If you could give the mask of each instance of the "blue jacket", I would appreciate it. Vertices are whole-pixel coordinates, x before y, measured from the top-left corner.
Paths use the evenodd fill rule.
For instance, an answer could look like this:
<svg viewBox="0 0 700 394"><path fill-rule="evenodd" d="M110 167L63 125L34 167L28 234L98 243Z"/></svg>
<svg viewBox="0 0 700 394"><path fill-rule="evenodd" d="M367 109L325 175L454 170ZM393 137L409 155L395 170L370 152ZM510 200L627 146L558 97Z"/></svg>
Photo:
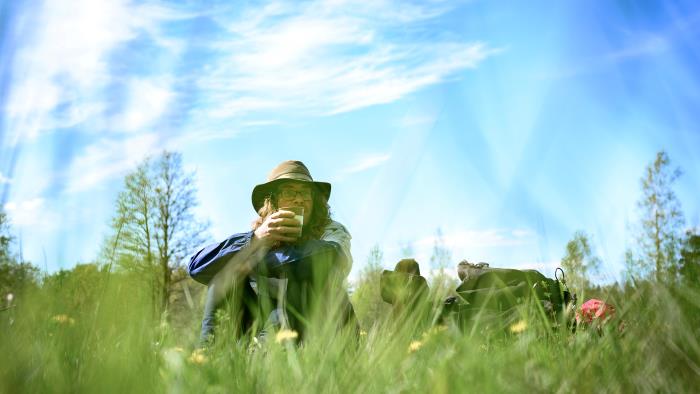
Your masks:
<svg viewBox="0 0 700 394"><path fill-rule="evenodd" d="M301 245L287 245L270 250L264 257L260 264L267 268L268 274L276 271L288 269L286 277L304 280L311 278L312 268L336 268L321 265L330 263L337 264L339 271L346 277L352 265L352 257L350 251L350 244L351 236L343 225L332 220L326 227L320 240L308 241ZM192 257L188 266L188 271L191 277L202 284L209 285L212 280L234 255L246 247L250 242L253 236L253 230L245 233L234 234L223 241L203 248ZM220 304L211 287L208 292L202 324L201 339L203 343L213 333L215 325L215 312Z"/></svg>
<svg viewBox="0 0 700 394"><path fill-rule="evenodd" d="M265 256L263 262L270 273L283 268L293 267L297 276L306 277L311 276L310 269L311 260L316 256L325 255L340 264L347 275L351 261L350 256L338 242L325 240L311 240L299 245L286 245L270 250ZM210 245L193 255L188 266L188 272L193 279L203 284L207 285L233 255L248 245L252 238L253 231L232 235L222 242Z"/></svg>

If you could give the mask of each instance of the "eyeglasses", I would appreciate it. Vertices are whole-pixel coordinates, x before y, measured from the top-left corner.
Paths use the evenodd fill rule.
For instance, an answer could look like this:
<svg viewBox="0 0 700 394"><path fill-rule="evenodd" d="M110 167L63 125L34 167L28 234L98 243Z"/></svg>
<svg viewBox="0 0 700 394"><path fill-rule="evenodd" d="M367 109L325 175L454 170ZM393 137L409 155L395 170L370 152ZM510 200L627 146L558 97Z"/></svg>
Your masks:
<svg viewBox="0 0 700 394"><path fill-rule="evenodd" d="M299 190L285 189L277 191L277 195L281 198L285 200L292 200L299 196L304 200L313 200L313 194L312 190L306 189Z"/></svg>

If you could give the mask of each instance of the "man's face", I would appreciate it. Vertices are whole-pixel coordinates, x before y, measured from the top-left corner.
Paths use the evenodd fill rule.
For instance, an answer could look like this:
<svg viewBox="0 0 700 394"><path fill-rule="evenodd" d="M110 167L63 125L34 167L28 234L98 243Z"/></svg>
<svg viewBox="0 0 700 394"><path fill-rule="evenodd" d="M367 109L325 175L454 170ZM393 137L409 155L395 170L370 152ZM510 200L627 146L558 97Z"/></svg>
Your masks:
<svg viewBox="0 0 700 394"><path fill-rule="evenodd" d="M277 205L279 208L286 207L291 207L295 206L304 208L304 222L305 226L312 214L313 206L313 190L311 186L301 183L291 182L280 185L277 191Z"/></svg>

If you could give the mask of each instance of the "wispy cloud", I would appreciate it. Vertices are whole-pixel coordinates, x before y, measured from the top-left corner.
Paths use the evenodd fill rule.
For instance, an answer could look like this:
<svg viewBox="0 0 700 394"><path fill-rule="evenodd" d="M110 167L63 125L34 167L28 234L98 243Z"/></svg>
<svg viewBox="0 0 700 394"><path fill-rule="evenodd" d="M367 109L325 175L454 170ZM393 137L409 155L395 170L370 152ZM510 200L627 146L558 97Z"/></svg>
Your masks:
<svg viewBox="0 0 700 394"><path fill-rule="evenodd" d="M46 214L41 213L46 201L39 197L35 197L24 201L12 201L5 203L4 208L14 226L25 226L29 227L39 225L51 225Z"/></svg>
<svg viewBox="0 0 700 394"><path fill-rule="evenodd" d="M184 132L157 138L175 141L204 141L237 135L241 130L277 124L290 116L324 116L395 101L424 87L454 78L498 51L482 42L465 40L433 28L437 19L448 16L456 5L451 2L410 3L391 0L372 1L340 0L303 2L275 1L252 5L247 8L218 6L215 11L184 12L179 5L156 2L137 4L124 0L76 0L68 5L53 1L42 2L36 9L23 8L28 23L18 24L13 34L17 38L10 88L3 110L7 118L3 144L13 145L36 137L42 132L76 126L93 133L94 142L70 165L80 176L71 180L70 190L84 190L120 173L133 162L154 149L154 126L176 107L187 126ZM193 48L207 54L200 59L186 59L192 73L183 74L171 67L157 73L140 73L113 59L116 53L143 45L151 51L163 49L172 62L190 55L183 51ZM195 20L199 23L212 23L220 32L198 42L170 25L173 21ZM388 156L374 156L354 164L345 174L362 171L385 162ZM119 156L127 144L138 152ZM130 136L146 132L137 145Z"/></svg>
<svg viewBox="0 0 700 394"><path fill-rule="evenodd" d="M421 88L454 77L462 70L473 67L497 51L483 43L452 38L430 29L427 24L450 13L455 4L441 1L419 4L390 0L371 2L352 0L315 1L300 3L292 1L273 1L244 8L218 6L215 11L186 12L171 4L153 2L136 5L124 0L77 0L67 5L53 1L42 2L40 7L24 10L31 23L17 24L17 52L13 62L13 78L5 110L8 117L10 144L33 138L43 131L75 126L87 122L107 131L134 131L146 128L162 115L175 97L174 81L168 78L130 76L110 67L111 55L136 42L153 44L170 52L174 61L188 45L206 49L210 54L203 58L197 72L181 78L195 78L197 91L188 101L194 101L191 111L193 124L198 125L211 118L228 119L256 113L256 119L243 119L241 123L260 121L260 112L322 116L395 101ZM215 23L225 31L214 39L194 43L179 31L167 28L169 22L191 19L201 15L199 23ZM126 87L126 102L116 108L104 91L115 84ZM277 121L267 115L263 121Z"/></svg>
<svg viewBox="0 0 700 394"><path fill-rule="evenodd" d="M131 132L139 131L149 126L166 112L175 95L171 88L171 82L170 78L164 77L159 78L133 78L128 84L128 98L126 102L125 109L116 116L113 122L113 128L118 131Z"/></svg>
<svg viewBox="0 0 700 394"><path fill-rule="evenodd" d="M472 248L470 249L501 247L518 246L526 244L535 240L535 235L532 231L523 229L487 229L483 230L462 230L443 234L441 241L447 248ZM437 235L432 235L421 239L415 242L415 247L432 247L438 240Z"/></svg>
<svg viewBox="0 0 700 394"><path fill-rule="evenodd" d="M77 192L89 190L107 179L122 175L127 171L133 168L146 157L156 153L161 149L165 148L156 134L141 134L125 138L116 138L106 137L87 147L83 153L73 161L68 172L68 182L66 186L67 192Z"/></svg>
<svg viewBox="0 0 700 394"><path fill-rule="evenodd" d="M670 44L666 38L657 34L649 34L638 38L627 46L606 54L603 58L613 62L643 56L650 56L660 54L667 51L670 47Z"/></svg>
<svg viewBox="0 0 700 394"><path fill-rule="evenodd" d="M555 272L556 268L561 267L561 262L558 260L551 260L547 261L533 261L515 262L511 265L507 267L500 267L503 268L526 269L534 269L539 271L545 275L549 277L553 277Z"/></svg>
<svg viewBox="0 0 700 394"><path fill-rule="evenodd" d="M494 256L506 250L517 251L525 251L536 244L537 236L532 230L521 228L510 229L504 228L480 229L447 231L440 236L436 235L427 236L409 243L411 251L411 256L419 262L422 271L429 277L439 272L435 267L431 267L430 263L435 244L439 243L450 252L451 258L444 270L449 274L457 278L456 267L460 260L467 259L472 262L486 261L495 266L488 256ZM527 269L525 268L544 269L548 272L553 263L523 262L514 259L509 264L508 268ZM391 267L399 258L405 257L400 250L404 245L389 247L385 249L387 260L386 267Z"/></svg>
<svg viewBox="0 0 700 394"><path fill-rule="evenodd" d="M341 175L348 175L364 171L380 165L385 162L391 158L391 154L374 154L372 155L363 156L347 167L341 170Z"/></svg>
<svg viewBox="0 0 700 394"><path fill-rule="evenodd" d="M437 115L435 114L408 114L400 118L398 122L397 122L400 127L405 128L430 125L434 123L436 119Z"/></svg>
<svg viewBox="0 0 700 394"><path fill-rule="evenodd" d="M106 105L104 91L115 79L109 66L109 56L122 45L145 35L149 36L156 42L171 49L177 49L176 40L162 33L161 22L187 16L165 7L150 5L135 6L124 0L76 0L69 3L54 1L41 2L39 7L26 7L25 14L15 16L26 21L18 25L12 33L17 39L9 95L4 110L9 120L8 143L15 144L26 139L33 139L42 131L71 126L103 116Z"/></svg>
<svg viewBox="0 0 700 394"><path fill-rule="evenodd" d="M544 79L558 79L574 77L602 70L617 65L622 62L631 61L635 59L662 55L671 51L673 46L674 30L667 32L658 32L654 33L644 32L625 31L623 35L625 39L623 44L616 48L608 49L607 51L594 56L582 59L578 59L575 65L560 67L555 71L548 72L546 75L540 76Z"/></svg>
<svg viewBox="0 0 700 394"><path fill-rule="evenodd" d="M448 265L453 268L460 261L465 258L470 260L475 259L479 260L493 254L496 249L500 252L508 249L513 250L526 249L536 243L537 238L535 233L526 229L476 229L474 230L460 230L444 232L440 237L433 235L421 238L411 243L414 257L420 262L427 265L433 253L434 246L438 243L449 250L452 255L452 261ZM398 251L394 248L388 248L387 252L393 256Z"/></svg>
<svg viewBox="0 0 700 394"><path fill-rule="evenodd" d="M450 6L442 2L421 5L388 1L371 2L361 1L313 1L300 6L293 2L272 2L263 7L246 10L232 18L220 17L218 22L233 35L212 45L219 54L208 72L199 79L198 86L207 93L205 109L201 115L226 118L264 111L285 111L316 115L334 114L378 104L393 102L423 87L440 82L467 68L472 68L497 51L485 44L425 35L424 24L449 12Z"/></svg>
<svg viewBox="0 0 700 394"><path fill-rule="evenodd" d="M12 179L7 177L1 173L0 174L0 184L8 184L12 182Z"/></svg>

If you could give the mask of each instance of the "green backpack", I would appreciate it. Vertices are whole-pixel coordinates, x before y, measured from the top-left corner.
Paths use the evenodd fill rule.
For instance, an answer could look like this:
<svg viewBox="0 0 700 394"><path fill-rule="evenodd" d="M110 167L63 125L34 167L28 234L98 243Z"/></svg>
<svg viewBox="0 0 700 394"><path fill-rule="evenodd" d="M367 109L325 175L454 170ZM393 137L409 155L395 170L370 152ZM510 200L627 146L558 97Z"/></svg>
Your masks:
<svg viewBox="0 0 700 394"><path fill-rule="evenodd" d="M575 296L570 293L565 283L563 270L559 267L555 271L555 279L548 278L536 270L524 270L497 268L492 268L486 263L472 264L466 261L461 261L458 267L459 276L462 281L456 290L457 296L448 298L445 303L445 309L448 314L456 315L460 324L467 324L477 319L488 319L508 324L518 318L517 311L518 307L529 302L534 299L544 313L553 320L558 320L564 312L568 305L575 302Z"/></svg>

